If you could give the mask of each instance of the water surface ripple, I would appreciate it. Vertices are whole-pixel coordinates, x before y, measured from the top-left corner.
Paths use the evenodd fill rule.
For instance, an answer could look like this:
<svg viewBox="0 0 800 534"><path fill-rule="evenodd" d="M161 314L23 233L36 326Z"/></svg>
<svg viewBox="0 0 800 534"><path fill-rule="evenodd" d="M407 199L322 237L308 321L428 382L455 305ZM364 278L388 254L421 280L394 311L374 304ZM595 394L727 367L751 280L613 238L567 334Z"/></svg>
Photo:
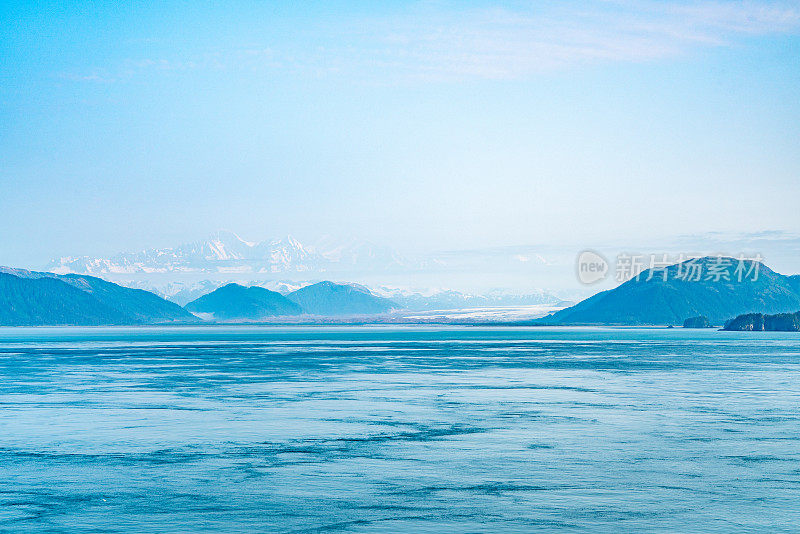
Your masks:
<svg viewBox="0 0 800 534"><path fill-rule="evenodd" d="M796 334L641 329L424 327L188 327L184 328L0 328L0 532L76 532L401 532L800 532L800 337Z"/></svg>

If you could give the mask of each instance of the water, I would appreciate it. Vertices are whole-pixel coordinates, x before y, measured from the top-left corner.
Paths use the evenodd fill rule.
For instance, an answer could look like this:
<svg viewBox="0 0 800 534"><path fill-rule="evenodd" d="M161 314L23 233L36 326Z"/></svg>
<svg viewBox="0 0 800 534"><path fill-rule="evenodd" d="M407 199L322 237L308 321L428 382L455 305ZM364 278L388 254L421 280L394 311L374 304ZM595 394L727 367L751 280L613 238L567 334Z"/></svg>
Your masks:
<svg viewBox="0 0 800 534"><path fill-rule="evenodd" d="M0 329L0 531L240 532L489 532L800 532L800 338L797 334L668 330L385 327L355 328L200 327L116 329Z"/></svg>

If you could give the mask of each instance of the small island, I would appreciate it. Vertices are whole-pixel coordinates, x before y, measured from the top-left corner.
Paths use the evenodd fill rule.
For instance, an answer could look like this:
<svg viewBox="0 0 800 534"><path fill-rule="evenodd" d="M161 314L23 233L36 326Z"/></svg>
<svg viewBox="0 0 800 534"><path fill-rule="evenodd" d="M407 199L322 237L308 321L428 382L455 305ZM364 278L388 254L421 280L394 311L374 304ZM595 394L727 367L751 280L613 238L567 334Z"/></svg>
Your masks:
<svg viewBox="0 0 800 534"><path fill-rule="evenodd" d="M723 330L734 331L789 331L796 332L800 331L800 311L793 313L781 313L772 315L759 313L751 313L740 315L735 318L728 321L724 325Z"/></svg>
<svg viewBox="0 0 800 534"><path fill-rule="evenodd" d="M706 316L699 316L686 319L683 324L683 328L711 328L712 324Z"/></svg>

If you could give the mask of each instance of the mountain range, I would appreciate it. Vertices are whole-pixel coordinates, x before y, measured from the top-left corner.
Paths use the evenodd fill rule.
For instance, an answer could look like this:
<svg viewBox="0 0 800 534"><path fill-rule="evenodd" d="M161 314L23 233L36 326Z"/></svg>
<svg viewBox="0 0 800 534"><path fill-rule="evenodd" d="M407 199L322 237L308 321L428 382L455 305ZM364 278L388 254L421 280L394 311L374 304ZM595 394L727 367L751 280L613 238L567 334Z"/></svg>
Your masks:
<svg viewBox="0 0 800 534"><path fill-rule="evenodd" d="M321 282L305 286L285 295L259 286L247 287L232 283L213 290L182 307L148 291L124 287L92 276L69 274L65 275L0 267L0 325L9 326L68 325L80 326L185 323L196 323L202 320L221 322L248 322L271 318L302 315L315 316L365 316L383 314L399 307L387 298L374 295L362 286Z"/></svg>
<svg viewBox="0 0 800 534"><path fill-rule="evenodd" d="M367 288L351 284L336 284L328 281L324 281L298 289L288 294L287 298L296 303L308 314L323 316L340 316L375 315L388 312L399 307L396 303L388 299L373 295Z"/></svg>
<svg viewBox="0 0 800 534"><path fill-rule="evenodd" d="M0 267L0 325L103 325L189 323L197 322L197 318L178 305L147 291L123 287L92 276L74 275L61 275Z"/></svg>
<svg viewBox="0 0 800 534"><path fill-rule="evenodd" d="M447 310L476 308L542 305L559 305L564 306L572 304L546 291L536 290L519 294L497 289L481 293L468 293L446 289L413 290L383 286L362 286L373 294L391 300L399 308L411 311ZM229 283L230 281L202 280L195 282L171 282L155 285L144 282L128 282L122 285L152 291L171 301L184 305ZM317 283L319 281L270 280L266 281L252 280L236 282L241 285L262 287L286 295L301 288Z"/></svg>
<svg viewBox="0 0 800 534"><path fill-rule="evenodd" d="M271 318L304 315L335 317L376 315L386 313L398 307L395 303L387 299L374 295L367 289L356 285L344 284L336 284L326 280L291 292L286 295L257 286L246 287L233 283L225 285L187 304L186 309L207 320L222 322L239 321L259 321Z"/></svg>
<svg viewBox="0 0 800 534"><path fill-rule="evenodd" d="M722 324L729 319L745 313L763 313L772 314L790 312L800 309L800 275L786 276L773 271L765 265L746 260L742 262L733 258L707 257L675 264L663 269L649 270L611 290L599 293L571 307L561 310L538 321L541 324L634 325L681 325L688 317L706 316L712 324ZM742 277L737 271L741 267L743 272L756 274ZM686 273L699 272L703 273L699 279Z"/></svg>
<svg viewBox="0 0 800 534"><path fill-rule="evenodd" d="M304 312L300 306L279 293L257 286L245 287L235 283L231 283L217 289L187 304L185 308L201 317L211 320L218 321L258 320L270 317L298 315Z"/></svg>
<svg viewBox="0 0 800 534"><path fill-rule="evenodd" d="M257 242L243 239L233 232L220 231L205 239L176 246L124 252L110 256L64 256L50 261L42 269L61 274L90 274L126 285L155 291L168 297L182 290L178 285L190 286L207 279L218 287L228 282L262 285L274 279L315 281L337 279L367 283L373 286L384 284L404 286L410 280L420 287L456 287L481 292L495 286L495 280L504 280L504 286L520 293L528 291L533 279L539 286L566 287L558 278L574 282L567 267L573 258L543 256L549 249L536 246L509 247L463 250L428 251L418 250L402 254L389 247L354 238L336 238L328 236L303 242L291 236ZM191 288L175 300L183 305L201 295ZM209 283L204 289L213 289Z"/></svg>
<svg viewBox="0 0 800 534"><path fill-rule="evenodd" d="M359 240L336 240L330 237L323 237L312 245L304 245L291 236L258 242L246 241L233 232L221 231L204 240L185 244L172 248L158 248L119 254L105 258L85 256L59 258L50 262L46 269L55 273L107 274L162 273L284 273L325 272L336 269L383 271L409 266L409 262L392 250Z"/></svg>
<svg viewBox="0 0 800 534"><path fill-rule="evenodd" d="M205 319L220 321L252 321L270 317L300 315L333 317L381 315L394 310L461 308L468 302L487 307L496 306L512 297L499 294L479 297L446 291L425 295L384 288L377 294L363 286L325 281L310 284L270 281L279 292L262 287L228 284L218 288L210 284L203 295L182 307L148 291L124 287L93 276L30 271L21 269L0 268L0 325L101 325L188 323L200 321L190 311ZM745 314L754 317L793 313L800 308L800 275L786 276L775 272L762 263L718 257L707 257L675 264L659 270L648 270L611 290L601 292L575 305L556 312L531 324L644 325L678 325L691 318L706 318L710 324L723 324L730 319ZM551 295L541 292L514 297L516 303L557 305ZM706 275L692 275L695 268Z"/></svg>

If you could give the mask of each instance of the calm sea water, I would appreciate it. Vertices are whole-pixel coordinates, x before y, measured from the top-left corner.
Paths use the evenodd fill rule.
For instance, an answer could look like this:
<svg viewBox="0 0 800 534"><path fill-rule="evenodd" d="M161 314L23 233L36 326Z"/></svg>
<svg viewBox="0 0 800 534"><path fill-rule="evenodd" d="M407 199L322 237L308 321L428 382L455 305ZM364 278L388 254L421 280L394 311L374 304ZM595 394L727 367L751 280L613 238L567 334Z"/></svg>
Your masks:
<svg viewBox="0 0 800 534"><path fill-rule="evenodd" d="M243 532L488 532L796 532L800 531L800 336L796 334L634 329L570 329L385 327L357 328L196 327L118 329L0 329L0 531Z"/></svg>

